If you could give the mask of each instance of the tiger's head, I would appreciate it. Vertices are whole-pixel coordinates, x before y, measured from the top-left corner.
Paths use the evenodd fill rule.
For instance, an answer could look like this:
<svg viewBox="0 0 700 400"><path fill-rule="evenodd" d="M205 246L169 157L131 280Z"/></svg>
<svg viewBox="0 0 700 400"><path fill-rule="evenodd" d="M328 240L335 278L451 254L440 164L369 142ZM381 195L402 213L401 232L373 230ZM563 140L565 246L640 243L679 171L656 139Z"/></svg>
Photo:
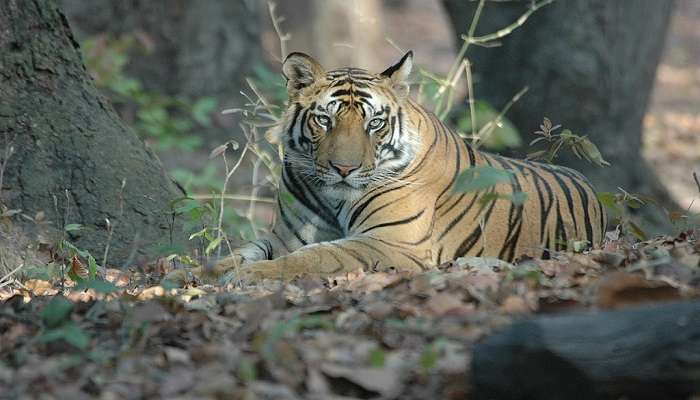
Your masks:
<svg viewBox="0 0 700 400"><path fill-rule="evenodd" d="M408 97L409 86L406 81L412 66L412 52L408 51L399 62L377 75L358 68L348 68L326 71L310 56L300 53L291 53L283 63L283 73L286 78L289 101L282 125L286 166L318 187L328 196L341 199L351 199L360 195L367 187L385 184L391 181L405 169L415 157L419 143L418 136L407 128L404 107Z"/></svg>

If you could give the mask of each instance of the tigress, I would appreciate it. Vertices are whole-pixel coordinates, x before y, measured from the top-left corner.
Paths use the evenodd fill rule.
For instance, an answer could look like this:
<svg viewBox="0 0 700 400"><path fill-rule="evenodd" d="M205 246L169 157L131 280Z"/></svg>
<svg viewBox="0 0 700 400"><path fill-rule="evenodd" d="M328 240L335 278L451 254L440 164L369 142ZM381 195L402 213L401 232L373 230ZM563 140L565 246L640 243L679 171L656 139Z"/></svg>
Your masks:
<svg viewBox="0 0 700 400"><path fill-rule="evenodd" d="M408 52L394 65L379 74L356 68L342 68L327 72L310 55L291 53L282 65L290 100L280 125L284 157L274 225L269 235L243 246L215 266L213 273L219 275L235 268L236 274L246 279L290 279L304 275L327 276L360 269L367 271L420 271L462 256L496 257L509 262L524 255L538 258L548 251L561 249L572 240L588 241L592 245L600 244L604 236L606 214L592 187L581 174L571 169L504 157L479 151L410 98L407 80L412 67L413 52ZM488 203L480 201L485 192L458 193L453 189L461 172L479 166L487 166L512 171L512 182L497 185L496 192L505 195L521 191L528 195L521 205L502 197Z"/></svg>

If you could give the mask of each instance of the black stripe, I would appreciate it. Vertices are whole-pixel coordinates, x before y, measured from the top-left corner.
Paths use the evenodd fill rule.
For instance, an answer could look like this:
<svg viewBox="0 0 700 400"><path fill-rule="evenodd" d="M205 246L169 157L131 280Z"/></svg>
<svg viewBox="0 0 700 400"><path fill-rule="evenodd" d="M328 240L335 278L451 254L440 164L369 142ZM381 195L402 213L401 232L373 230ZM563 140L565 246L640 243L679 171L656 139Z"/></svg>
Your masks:
<svg viewBox="0 0 700 400"><path fill-rule="evenodd" d="M330 242L328 243L336 247L340 250L345 252L361 264L362 264L364 270L368 269L369 265L367 261L363 258L361 254L357 253L356 251L343 246L337 243Z"/></svg>
<svg viewBox="0 0 700 400"><path fill-rule="evenodd" d="M288 191L303 205L317 215L330 226L341 231L341 227L331 211L327 209L325 203L321 201L313 190L310 190L303 180L297 180L290 167L287 163L282 177L285 188ZM309 193L320 207L315 206L305 193ZM306 191L300 190L298 189L306 189Z"/></svg>
<svg viewBox="0 0 700 400"><path fill-rule="evenodd" d="M560 187L565 196L570 215L572 217L574 233L576 234L578 232L577 223L574 213L574 203L569 188L566 184L561 178L559 172L550 168L546 168L551 174L554 178Z"/></svg>
<svg viewBox="0 0 700 400"><path fill-rule="evenodd" d="M438 241L442 240L468 213L476 203L477 198L479 197L478 194L474 194L471 201L469 203L460 213L457 217L452 220L438 238Z"/></svg>
<svg viewBox="0 0 700 400"><path fill-rule="evenodd" d="M586 240L591 244L593 244L593 237L591 221L589 212L588 207L588 194L585 190L580 184L578 178L572 175L571 171L564 170L562 174L570 179L571 183L577 191L579 195L581 201L581 205L583 209L584 217L584 222L586 233Z"/></svg>
<svg viewBox="0 0 700 400"><path fill-rule="evenodd" d="M455 162L454 171L451 179L449 183L440 193L436 199L439 204L436 208L440 208L443 204L449 200L449 196L441 202L440 200L447 192L452 190L453 186L457 179L461 171L461 156L460 151L459 142L454 135L445 133L446 136L449 136L453 143L455 152Z"/></svg>
<svg viewBox="0 0 700 400"><path fill-rule="evenodd" d="M555 239L554 247L557 251L562 249L562 247L565 251L568 245L568 241L565 228L563 224L563 219L561 213L560 207L559 206L559 202L557 202L557 218L555 236L554 241Z"/></svg>
<svg viewBox="0 0 700 400"><path fill-rule="evenodd" d="M262 252L264 256L263 258L265 259L269 259L269 256L266 249L259 244L254 241L253 241L249 243L255 246L262 251Z"/></svg>
<svg viewBox="0 0 700 400"><path fill-rule="evenodd" d="M279 213L282 219L289 231L291 231L294 235L304 246L308 244L307 243L299 234L297 230L289 219L285 212L284 208L279 207L281 208Z"/></svg>
<svg viewBox="0 0 700 400"><path fill-rule="evenodd" d="M389 200L388 202L376 208L366 215L358 224L358 226L362 226L367 220L369 218L376 213L381 210L389 206L393 205L402 200L403 200L413 194L412 192L409 192L396 199Z"/></svg>
<svg viewBox="0 0 700 400"><path fill-rule="evenodd" d="M366 233L372 230L384 227L391 226L401 225L409 223L421 217L425 210L421 210L420 212L414 215L407 218L395 221L387 222L375 225L364 230L360 233Z"/></svg>
<svg viewBox="0 0 700 400"><path fill-rule="evenodd" d="M348 229L352 228L355 224L356 220L365 209L371 204L373 200L380 196L393 191L398 190L405 187L409 185L409 183L404 183L404 184L387 189L378 193L374 194L358 206L357 205L351 216L350 220L348 224ZM374 190L382 189L382 187L379 187Z"/></svg>

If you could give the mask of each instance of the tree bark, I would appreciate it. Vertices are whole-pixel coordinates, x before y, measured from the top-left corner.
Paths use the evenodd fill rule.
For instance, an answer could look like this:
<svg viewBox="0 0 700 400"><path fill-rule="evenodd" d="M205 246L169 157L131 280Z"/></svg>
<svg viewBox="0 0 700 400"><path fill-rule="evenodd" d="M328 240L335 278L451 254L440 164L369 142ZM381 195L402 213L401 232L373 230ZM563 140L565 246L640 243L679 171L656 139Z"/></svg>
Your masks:
<svg viewBox="0 0 700 400"><path fill-rule="evenodd" d="M150 43L151 51L131 50L127 73L139 79L147 90L172 96L186 96L190 98L213 97L217 99L221 109L240 106L242 102L240 91L248 88L244 80L255 64L261 62L261 49L259 38L261 29L260 12L261 8L258 2L239 0L226 1L220 0L195 1L181 0L139 0L129 1L97 0L61 0L62 5L71 23L76 27L78 36L105 34L115 35L134 34L143 38ZM198 130L210 144L217 145L230 138L232 130L238 131L238 121L236 115L215 119L218 123L210 128Z"/></svg>
<svg viewBox="0 0 700 400"><path fill-rule="evenodd" d="M569 151L563 151L557 162L581 170L601 191L616 191L619 186L628 191L652 196L666 208L677 209L676 204L642 157L642 124L662 51L674 1L636 0L613 1L601 0L568 0L555 2L534 13L521 28L500 40L503 45L495 48L470 47L468 54L478 81L475 86L476 96L500 108L524 86L529 86L529 92L508 112L508 118L513 121L525 138L537 129L544 116L576 133L586 135L598 146L611 167L601 168L579 159ZM492 33L510 24L523 14L530 1L515 2L487 2L478 25L477 35ZM443 0L460 45L459 35L466 32L478 3L459 0ZM659 211L650 210L643 216L654 228L666 227L666 219Z"/></svg>
<svg viewBox="0 0 700 400"><path fill-rule="evenodd" d="M472 377L475 397L479 399L618 399L622 398L643 399L689 398L693 394L700 394L700 302L688 302L601 313L586 313L563 316L541 317L519 322L487 338L475 348L472 360Z"/></svg>
<svg viewBox="0 0 700 400"><path fill-rule="evenodd" d="M15 150L6 167L0 201L12 209L20 209L29 216L43 210L52 225L54 234L62 232L65 224L80 223L84 228L70 234L70 239L78 248L90 251L99 261L108 242L106 218L114 228L108 262L119 267L126 260L141 256L152 256L157 246L181 243L182 233L170 212L170 202L182 195L166 174L157 158L130 129L126 127L103 97L99 95L82 62L79 50L66 19L53 0L4 0L0 5L0 133ZM126 184L120 197L122 181Z"/></svg>

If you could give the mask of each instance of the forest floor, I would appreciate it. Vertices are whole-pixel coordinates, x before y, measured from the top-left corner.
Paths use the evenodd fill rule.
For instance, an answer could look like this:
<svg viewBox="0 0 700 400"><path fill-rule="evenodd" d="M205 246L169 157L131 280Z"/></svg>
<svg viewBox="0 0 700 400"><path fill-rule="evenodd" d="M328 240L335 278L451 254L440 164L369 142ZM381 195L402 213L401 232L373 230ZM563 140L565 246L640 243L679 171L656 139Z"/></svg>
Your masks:
<svg viewBox="0 0 700 400"><path fill-rule="evenodd" d="M374 399L462 399L469 392L470 358L475 344L495 329L536 314L595 312L645 303L700 298L700 245L696 240L700 231L690 232L636 244L610 236L603 249L585 253L559 253L550 260L526 259L515 265L488 258L463 258L417 275L359 272L328 279L304 279L285 284L269 280L249 287L211 285L193 282L183 288L172 288L158 280L173 267L166 259L138 271L105 270L103 278L77 287L70 279L33 279L0 288L0 398L113 399L117 398Z"/></svg>

